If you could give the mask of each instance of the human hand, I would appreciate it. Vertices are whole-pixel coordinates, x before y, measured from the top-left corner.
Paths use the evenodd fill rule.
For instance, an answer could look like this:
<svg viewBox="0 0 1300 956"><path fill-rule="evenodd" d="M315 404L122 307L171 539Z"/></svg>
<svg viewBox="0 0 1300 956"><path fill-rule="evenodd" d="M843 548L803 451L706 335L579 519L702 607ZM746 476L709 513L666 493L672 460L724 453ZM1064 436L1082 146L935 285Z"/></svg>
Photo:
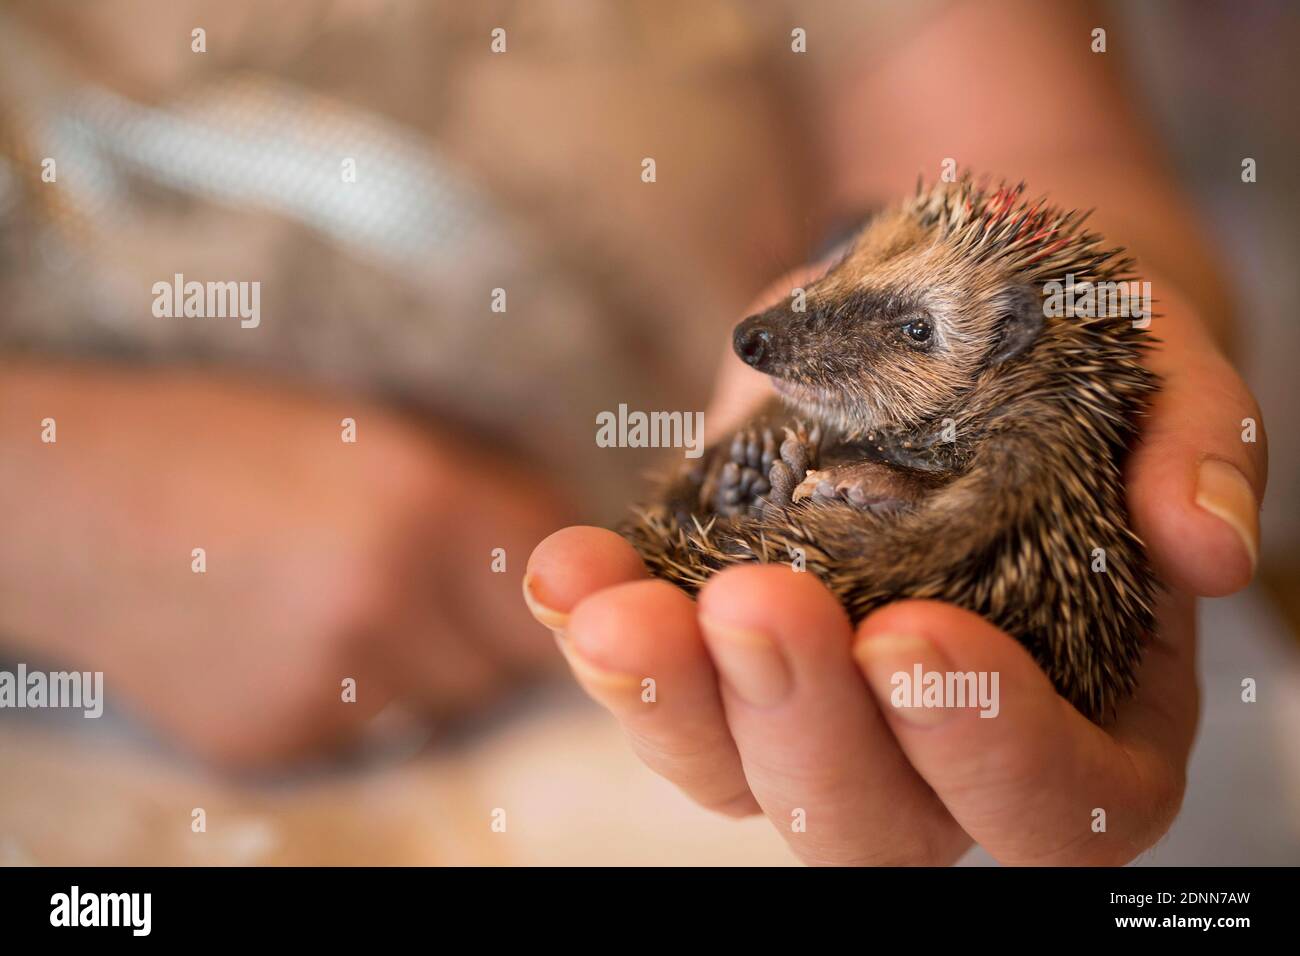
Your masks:
<svg viewBox="0 0 1300 956"><path fill-rule="evenodd" d="M1250 581L1258 548L1258 508L1267 472L1262 422L1255 445L1241 441L1242 419L1261 420L1255 402L1186 302L1166 289L1153 331L1163 343L1150 362L1165 381L1127 470L1129 509L1167 591L1161 598L1156 635L1147 649L1136 694L1104 729L1087 721L1059 696L1022 645L970 612L935 602L903 601L878 610L853 629L839 604L814 577L777 564L742 566L717 574L694 601L665 582L649 580L635 551L612 531L569 527L541 542L530 560L524 591L536 618L553 630L580 684L619 719L642 760L704 806L735 816L763 812L805 863L943 864L956 860L974 840L1005 864L1122 864L1149 847L1166 832L1180 806L1198 709L1193 596L1230 594ZM925 670L999 673L999 716L982 720L974 709L912 710L892 706L890 677L919 663ZM719 406L737 419L761 385L737 360L724 370ZM655 702L642 701L643 679L654 679ZM1105 811L1105 832L1094 831L1097 809Z"/></svg>
<svg viewBox="0 0 1300 956"><path fill-rule="evenodd" d="M360 732L377 712L394 700L423 711L446 712L472 706L517 675L550 663L531 642L521 642L528 616L515 599L525 549L554 524L556 511L503 463L359 399L316 397L183 372L112 371L92 366L0 367L0 430L7 452L0 506L0 632L41 659L105 673L105 696L207 758L238 767L273 763L337 743ZM57 421L57 443L41 444L39 422L47 416ZM492 549L505 548L507 573L491 574ZM342 442L342 419L356 419L357 441ZM356 681L355 703L344 700L344 679ZM194 572L194 548L204 548L205 571Z"/></svg>

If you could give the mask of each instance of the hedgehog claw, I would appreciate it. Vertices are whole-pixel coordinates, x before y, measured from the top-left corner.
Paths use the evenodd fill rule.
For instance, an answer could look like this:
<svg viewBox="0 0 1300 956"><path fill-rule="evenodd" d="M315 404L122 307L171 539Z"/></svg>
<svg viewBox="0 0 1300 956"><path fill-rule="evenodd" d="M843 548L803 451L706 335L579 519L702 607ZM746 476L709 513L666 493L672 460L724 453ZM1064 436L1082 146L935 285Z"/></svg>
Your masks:
<svg viewBox="0 0 1300 956"><path fill-rule="evenodd" d="M794 474L801 476L807 472L809 465L809 457L806 447L797 438L789 438L780 446L781 458L789 467Z"/></svg>
<svg viewBox="0 0 1300 956"><path fill-rule="evenodd" d="M769 472L768 480L770 485L770 490L765 497L765 510L778 510L792 504L791 496L798 482L789 465L783 459L774 462Z"/></svg>
<svg viewBox="0 0 1300 956"><path fill-rule="evenodd" d="M779 437L774 427L762 422L741 427L732 437L726 459L705 495L715 513L733 517L748 510L761 514L787 507L792 503L792 495L810 469L815 466L821 439L821 428L815 424L810 432L803 421L782 429L784 436Z"/></svg>

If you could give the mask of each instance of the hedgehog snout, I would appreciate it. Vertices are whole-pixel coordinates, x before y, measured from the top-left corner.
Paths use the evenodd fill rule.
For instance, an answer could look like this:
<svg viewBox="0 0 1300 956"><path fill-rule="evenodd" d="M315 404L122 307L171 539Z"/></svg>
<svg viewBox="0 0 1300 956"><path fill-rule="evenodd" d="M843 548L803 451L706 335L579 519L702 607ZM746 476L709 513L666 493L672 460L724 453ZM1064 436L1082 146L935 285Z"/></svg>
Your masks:
<svg viewBox="0 0 1300 956"><path fill-rule="evenodd" d="M738 325L733 335L733 347L738 356L749 365L761 371L768 371L774 352L774 336L772 330L763 320L763 316L753 316Z"/></svg>

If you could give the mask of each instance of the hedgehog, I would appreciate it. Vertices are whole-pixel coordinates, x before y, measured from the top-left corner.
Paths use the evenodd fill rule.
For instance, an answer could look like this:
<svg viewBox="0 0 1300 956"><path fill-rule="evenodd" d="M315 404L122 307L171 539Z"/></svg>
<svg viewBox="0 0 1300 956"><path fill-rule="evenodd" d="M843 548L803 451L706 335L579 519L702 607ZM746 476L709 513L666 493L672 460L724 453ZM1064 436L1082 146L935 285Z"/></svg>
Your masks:
<svg viewBox="0 0 1300 956"><path fill-rule="evenodd" d="M694 593L717 571L742 562L787 562L820 577L855 623L880 605L904 598L944 600L982 615L1025 646L1062 696L1092 721L1104 724L1133 691L1144 645L1152 632L1155 580L1141 540L1130 528L1122 481L1123 464L1159 382L1142 362L1153 341L1142 320L1098 296L1054 304L1052 289L1111 289L1134 280L1134 260L1084 227L1090 211L1068 210L1026 196L1025 188L965 176L926 187L871 219L824 276L734 328L733 348L743 362L769 376L776 393L750 420L666 479L622 528L653 574Z"/></svg>

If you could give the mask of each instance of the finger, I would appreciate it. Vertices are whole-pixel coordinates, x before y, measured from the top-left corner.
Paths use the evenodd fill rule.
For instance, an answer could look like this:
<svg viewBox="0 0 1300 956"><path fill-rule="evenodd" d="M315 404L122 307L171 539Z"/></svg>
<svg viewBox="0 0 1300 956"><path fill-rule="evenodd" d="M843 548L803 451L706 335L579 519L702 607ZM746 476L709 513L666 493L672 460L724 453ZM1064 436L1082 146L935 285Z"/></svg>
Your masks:
<svg viewBox="0 0 1300 956"><path fill-rule="evenodd" d="M1152 330L1161 341L1148 363L1164 379L1139 443L1128 467L1128 495L1136 531L1144 538L1160 578L1177 589L1204 596L1221 596L1245 587L1254 573L1259 551L1259 511L1267 476L1267 442L1258 406L1243 382L1215 345L1191 309L1174 295L1161 302L1167 314L1153 319Z"/></svg>
<svg viewBox="0 0 1300 956"><path fill-rule="evenodd" d="M592 697L607 707L621 723L637 754L650 767L705 807L732 815L756 813L758 809L745 780L739 756L725 721L715 673L701 639L694 603L680 590L663 581L640 581L606 588L580 602L570 616L567 632L558 638L577 679Z"/></svg>
<svg viewBox="0 0 1300 956"><path fill-rule="evenodd" d="M644 578L648 576L643 563L633 547L618 534L603 528L580 526L571 526L553 533L537 545L530 557L523 582L524 599L537 621L554 630L563 630L567 624L569 613L585 597L607 587Z"/></svg>
<svg viewBox="0 0 1300 956"><path fill-rule="evenodd" d="M733 568L714 577L700 593L700 620L712 658L720 673L726 718L738 745L749 786L768 817L806 863L951 863L970 843L902 754L867 692L850 656L852 629L841 606L813 576L774 564Z"/></svg>
<svg viewBox="0 0 1300 956"><path fill-rule="evenodd" d="M1055 690L1022 645L973 613L937 602L907 600L877 611L861 623L854 653L904 752L964 830L1003 864L1125 864L1148 847L1169 827L1181 799L1186 750L1195 721L1194 713L1161 714L1144 708L1126 724L1127 742L1115 739L1080 715ZM1139 693L1195 698L1195 687L1181 657L1150 658L1151 671ZM936 707L912 695L929 679L936 674L944 689ZM968 695L964 702L956 692L960 686Z"/></svg>

